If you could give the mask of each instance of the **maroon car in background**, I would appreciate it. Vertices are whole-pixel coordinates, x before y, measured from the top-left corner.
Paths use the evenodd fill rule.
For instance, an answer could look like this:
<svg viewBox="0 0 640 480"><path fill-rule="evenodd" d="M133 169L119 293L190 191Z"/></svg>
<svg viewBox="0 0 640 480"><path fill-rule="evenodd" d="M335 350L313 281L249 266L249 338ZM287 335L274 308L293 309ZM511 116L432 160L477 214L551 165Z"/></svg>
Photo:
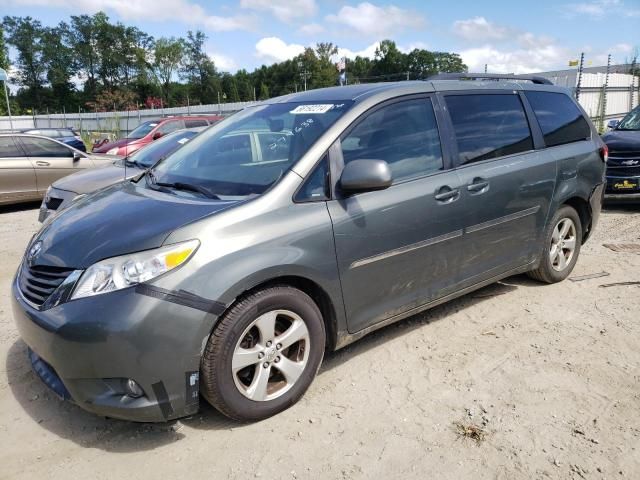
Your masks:
<svg viewBox="0 0 640 480"><path fill-rule="evenodd" d="M110 154L114 155L125 156L139 149L157 139L167 134L180 129L200 127L210 125L219 121L224 117L216 115L203 115L201 116L182 116L168 117L157 120L148 121L141 124L131 132L124 138L115 141L102 144L98 146L94 145L93 152Z"/></svg>

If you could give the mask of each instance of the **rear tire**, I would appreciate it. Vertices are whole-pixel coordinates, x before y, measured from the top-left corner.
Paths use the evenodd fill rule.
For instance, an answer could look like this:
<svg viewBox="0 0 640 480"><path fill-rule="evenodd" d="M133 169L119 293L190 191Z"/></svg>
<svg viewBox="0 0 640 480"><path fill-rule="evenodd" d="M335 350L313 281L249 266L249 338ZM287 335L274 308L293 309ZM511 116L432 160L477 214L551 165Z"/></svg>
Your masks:
<svg viewBox="0 0 640 480"><path fill-rule="evenodd" d="M547 283L556 283L564 280L570 275L577 261L580 252L582 240L582 226L580 218L575 209L567 205L563 205L557 211L549 223L545 232L543 247L540 256L540 262L537 268L527 273L533 279Z"/></svg>
<svg viewBox="0 0 640 480"><path fill-rule="evenodd" d="M321 313L314 301L302 291L288 286L274 286L248 295L240 300L227 312L216 326L207 343L201 362L201 393L210 404L230 418L242 421L255 421L265 419L290 407L300 399L314 379L322 360L325 346L325 328Z"/></svg>

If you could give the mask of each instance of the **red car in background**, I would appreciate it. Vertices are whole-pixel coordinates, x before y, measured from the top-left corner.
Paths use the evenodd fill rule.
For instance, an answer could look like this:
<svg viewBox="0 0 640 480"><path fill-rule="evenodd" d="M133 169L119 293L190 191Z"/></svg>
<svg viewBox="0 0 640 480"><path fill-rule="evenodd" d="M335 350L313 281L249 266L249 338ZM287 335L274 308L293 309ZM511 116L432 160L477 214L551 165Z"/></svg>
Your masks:
<svg viewBox="0 0 640 480"><path fill-rule="evenodd" d="M93 153L103 153L121 156L125 156L139 149L157 139L167 134L180 129L199 127L210 125L222 120L223 116L213 115L199 116L168 117L157 120L149 121L142 123L124 138L99 145L94 145Z"/></svg>

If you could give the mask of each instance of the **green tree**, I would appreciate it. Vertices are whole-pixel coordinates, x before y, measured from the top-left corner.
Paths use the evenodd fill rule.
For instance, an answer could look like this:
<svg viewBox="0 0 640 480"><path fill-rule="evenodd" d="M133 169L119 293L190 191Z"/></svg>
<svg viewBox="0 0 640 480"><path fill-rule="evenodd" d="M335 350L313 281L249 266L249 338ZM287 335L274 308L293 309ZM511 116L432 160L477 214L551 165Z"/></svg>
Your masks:
<svg viewBox="0 0 640 480"><path fill-rule="evenodd" d="M3 70L8 70L10 65L7 46L5 41L4 34L4 29L2 23L0 23L0 68L5 69Z"/></svg>
<svg viewBox="0 0 640 480"><path fill-rule="evenodd" d="M39 107L42 96L43 87L46 81L46 64L43 60L43 37L45 30L40 22L30 17L4 17L3 26L7 33L6 43L15 47L18 53L17 61L15 61L18 71L16 78L19 85L26 87L27 91L23 100L28 104L24 107Z"/></svg>
<svg viewBox="0 0 640 480"><path fill-rule="evenodd" d="M269 89L266 83L261 83L260 88L259 100L265 100L270 98Z"/></svg>
<svg viewBox="0 0 640 480"><path fill-rule="evenodd" d="M165 101L169 101L171 86L171 82L173 77L176 73L181 62L184 50L183 41L174 37L168 38L163 37L156 40L153 51L153 60L151 64L151 69L162 92Z"/></svg>
<svg viewBox="0 0 640 480"><path fill-rule="evenodd" d="M204 50L204 44L207 39L206 35L201 31L192 32L188 30L187 37L184 42L184 54L181 62L180 77L187 82L189 93L194 102L209 103L213 103L220 88L220 76L212 59L208 56Z"/></svg>

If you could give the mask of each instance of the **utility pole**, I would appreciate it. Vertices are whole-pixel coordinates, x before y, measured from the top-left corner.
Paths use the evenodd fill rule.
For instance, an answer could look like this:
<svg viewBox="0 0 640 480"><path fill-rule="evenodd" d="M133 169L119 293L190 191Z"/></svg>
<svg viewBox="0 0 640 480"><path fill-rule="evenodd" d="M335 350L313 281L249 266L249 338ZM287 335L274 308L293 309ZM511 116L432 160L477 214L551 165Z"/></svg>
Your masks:
<svg viewBox="0 0 640 480"><path fill-rule="evenodd" d="M576 93L575 95L577 100L579 101L580 91L581 86L583 69L584 63L584 52L581 53L581 54L578 71L578 75L576 87Z"/></svg>
<svg viewBox="0 0 640 480"><path fill-rule="evenodd" d="M604 126L604 119L606 118L607 96L607 91L609 79L611 62L611 54L608 54L607 66L603 91L602 114L602 122Z"/></svg>
<svg viewBox="0 0 640 480"><path fill-rule="evenodd" d="M0 80L2 80L4 85L6 103L7 107L7 110L9 118L9 122L11 131L13 132L13 125L11 112L10 107L8 92L7 84L8 80L8 76L7 72L3 69L0 68Z"/></svg>
<svg viewBox="0 0 640 480"><path fill-rule="evenodd" d="M305 65L304 65L302 61L298 61L298 68L301 70L300 75L303 80L304 84L304 91L308 90L307 89L307 80L310 76L310 74L307 70Z"/></svg>

